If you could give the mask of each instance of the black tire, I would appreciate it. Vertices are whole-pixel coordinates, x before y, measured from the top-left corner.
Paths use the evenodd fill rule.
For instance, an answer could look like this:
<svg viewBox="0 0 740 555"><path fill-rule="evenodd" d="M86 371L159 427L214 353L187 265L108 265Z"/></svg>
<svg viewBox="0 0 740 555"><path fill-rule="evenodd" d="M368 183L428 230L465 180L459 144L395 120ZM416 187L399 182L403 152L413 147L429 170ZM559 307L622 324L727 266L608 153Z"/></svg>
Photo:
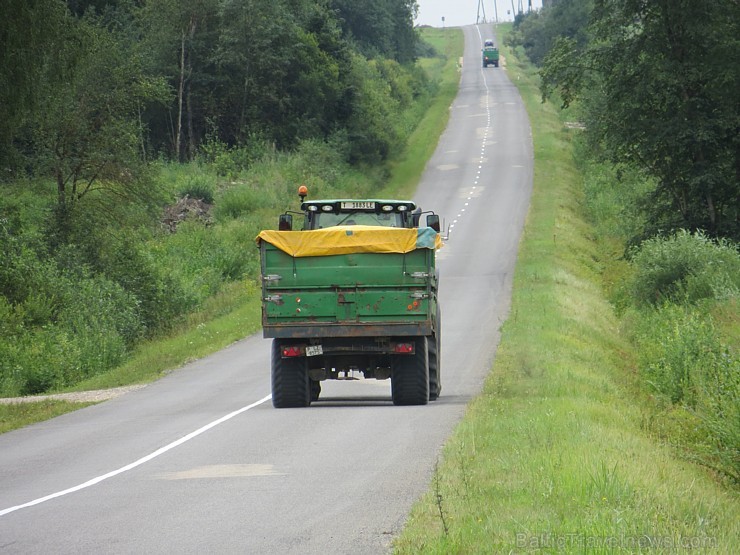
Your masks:
<svg viewBox="0 0 740 555"><path fill-rule="evenodd" d="M429 400L433 401L437 400L441 392L440 353L440 341L438 335L433 335L428 338L428 351L429 373Z"/></svg>
<svg viewBox="0 0 740 555"><path fill-rule="evenodd" d="M317 380L310 380L310 401L313 402L318 400L320 395L321 389L321 382Z"/></svg>
<svg viewBox="0 0 740 555"><path fill-rule="evenodd" d="M412 338L415 343L415 355L399 355L392 357L392 369L391 382L392 398L394 405L426 405L429 400L429 368L427 338L423 337Z"/></svg>
<svg viewBox="0 0 740 555"><path fill-rule="evenodd" d="M441 381L441 351L442 337L441 310L438 303L436 313L435 334L428 338L429 377L430 381L429 400L434 401L438 399L441 393L442 388ZM439 283L439 275L437 275L437 280Z"/></svg>
<svg viewBox="0 0 740 555"><path fill-rule="evenodd" d="M307 365L305 357L289 358L282 358L282 350L283 342L275 338L272 344L271 367L272 403L275 408L286 408L307 407L310 403L310 390Z"/></svg>

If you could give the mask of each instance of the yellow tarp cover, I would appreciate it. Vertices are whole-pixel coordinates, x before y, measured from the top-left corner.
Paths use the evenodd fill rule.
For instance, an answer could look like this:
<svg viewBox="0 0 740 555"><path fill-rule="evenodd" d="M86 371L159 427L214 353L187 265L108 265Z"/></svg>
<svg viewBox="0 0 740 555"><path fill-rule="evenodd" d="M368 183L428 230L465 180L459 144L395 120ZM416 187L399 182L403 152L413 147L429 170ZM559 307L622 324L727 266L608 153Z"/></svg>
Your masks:
<svg viewBox="0 0 740 555"><path fill-rule="evenodd" d="M336 226L318 230L302 231L287 231L263 230L256 239L257 243L265 241L292 256L297 257L320 256L360 253L406 253L419 248L441 248L442 242L439 234L430 228L390 228L374 226L354 225L352 226Z"/></svg>

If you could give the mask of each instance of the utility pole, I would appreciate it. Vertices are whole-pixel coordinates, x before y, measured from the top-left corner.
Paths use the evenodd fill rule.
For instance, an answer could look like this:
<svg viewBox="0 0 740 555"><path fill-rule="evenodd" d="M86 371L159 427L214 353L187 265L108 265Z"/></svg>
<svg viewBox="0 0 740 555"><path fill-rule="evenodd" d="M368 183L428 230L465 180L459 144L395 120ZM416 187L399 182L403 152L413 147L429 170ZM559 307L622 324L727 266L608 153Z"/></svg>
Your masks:
<svg viewBox="0 0 740 555"><path fill-rule="evenodd" d="M493 3L495 15L495 21L497 25L499 23L497 9L497 4L496 0L493 0Z"/></svg>
<svg viewBox="0 0 740 555"><path fill-rule="evenodd" d="M487 23L486 18L485 12L485 8L483 0L479 0L478 5L478 11L477 16L476 23ZM482 21L481 18L481 11L482 13Z"/></svg>

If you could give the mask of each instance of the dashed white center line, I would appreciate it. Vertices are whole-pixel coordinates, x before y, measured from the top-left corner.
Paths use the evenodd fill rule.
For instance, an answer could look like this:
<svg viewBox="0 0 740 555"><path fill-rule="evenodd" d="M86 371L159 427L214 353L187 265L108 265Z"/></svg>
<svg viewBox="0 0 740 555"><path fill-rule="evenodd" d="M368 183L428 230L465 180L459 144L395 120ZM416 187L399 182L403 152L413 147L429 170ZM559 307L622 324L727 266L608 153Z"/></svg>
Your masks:
<svg viewBox="0 0 740 555"><path fill-rule="evenodd" d="M479 182L485 160L485 153L491 126L492 119L491 106L497 104L491 102L490 96L490 91L485 77L485 73L482 73L483 77L483 81L485 88L485 94L486 126L483 132L483 138L481 147L479 164L474 178L472 187L466 198L466 202L464 202L464 206L457 215L457 217L449 227L450 231L457 223L470 204L476 188ZM482 40L479 27L477 28L480 40ZM495 144L495 141L490 143Z"/></svg>

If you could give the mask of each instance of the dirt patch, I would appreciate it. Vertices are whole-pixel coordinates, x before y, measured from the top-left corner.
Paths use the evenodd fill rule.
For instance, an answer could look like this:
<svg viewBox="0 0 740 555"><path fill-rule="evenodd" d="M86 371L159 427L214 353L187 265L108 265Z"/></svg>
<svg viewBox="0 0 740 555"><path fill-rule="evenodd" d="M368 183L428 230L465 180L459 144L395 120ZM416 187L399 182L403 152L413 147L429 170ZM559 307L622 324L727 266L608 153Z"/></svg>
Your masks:
<svg viewBox="0 0 740 555"><path fill-rule="evenodd" d="M10 398L0 398L0 404L15 404L35 402L50 400L61 400L71 402L79 402L84 403L95 402L99 402L114 398L129 392L137 390L147 386L142 384L138 385L125 386L102 390L97 390L33 396Z"/></svg>
<svg viewBox="0 0 740 555"><path fill-rule="evenodd" d="M210 213L213 205L206 202L200 199L195 199L185 196L172 205L166 207L161 221L163 226L171 232L175 232L178 224L188 219L198 219L206 225L211 225L212 221Z"/></svg>

